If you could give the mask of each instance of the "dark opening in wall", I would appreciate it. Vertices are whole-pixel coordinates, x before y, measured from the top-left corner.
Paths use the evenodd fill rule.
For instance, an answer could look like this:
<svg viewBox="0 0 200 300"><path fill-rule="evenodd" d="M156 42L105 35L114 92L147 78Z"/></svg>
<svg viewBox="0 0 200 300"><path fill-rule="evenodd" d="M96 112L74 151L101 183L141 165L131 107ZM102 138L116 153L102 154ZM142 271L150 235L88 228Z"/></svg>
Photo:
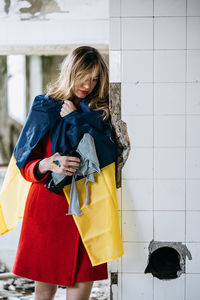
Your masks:
<svg viewBox="0 0 200 300"><path fill-rule="evenodd" d="M147 273L152 273L153 276L162 279L174 279L178 277L183 273L185 273L185 260L187 255L191 261L192 258L190 253L186 246L179 242L163 242L151 241L149 247L149 251L148 264L144 272Z"/></svg>

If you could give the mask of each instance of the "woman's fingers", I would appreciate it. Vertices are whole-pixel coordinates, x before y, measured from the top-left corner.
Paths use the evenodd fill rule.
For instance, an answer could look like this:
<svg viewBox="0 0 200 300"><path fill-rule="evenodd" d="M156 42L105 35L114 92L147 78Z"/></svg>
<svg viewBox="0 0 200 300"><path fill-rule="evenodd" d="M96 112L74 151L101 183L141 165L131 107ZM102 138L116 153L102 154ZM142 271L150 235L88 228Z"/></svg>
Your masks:
<svg viewBox="0 0 200 300"><path fill-rule="evenodd" d="M52 167L52 171L59 174L65 174L69 176L72 176L76 171L80 164L80 160L81 161L78 157L64 156L60 155L59 153L55 153L52 157L52 160L50 164Z"/></svg>
<svg viewBox="0 0 200 300"><path fill-rule="evenodd" d="M67 100L63 103L60 113L61 117L63 117L73 111L77 109L76 108L72 101Z"/></svg>

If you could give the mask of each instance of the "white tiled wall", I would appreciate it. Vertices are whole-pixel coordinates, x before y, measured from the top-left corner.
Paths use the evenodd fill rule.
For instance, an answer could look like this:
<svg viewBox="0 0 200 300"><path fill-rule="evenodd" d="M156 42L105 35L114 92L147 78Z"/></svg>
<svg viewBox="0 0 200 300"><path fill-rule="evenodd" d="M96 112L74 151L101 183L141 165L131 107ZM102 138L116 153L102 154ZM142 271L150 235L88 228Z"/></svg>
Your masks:
<svg viewBox="0 0 200 300"><path fill-rule="evenodd" d="M110 0L110 82L121 82L121 102L122 118L127 124L132 150L128 160L123 170L123 176L120 203L120 213L125 254L112 265L112 269L119 272L119 282L115 300L200 300L200 294L200 183L200 140L199 136L200 128L200 0ZM144 274L148 256L148 245L152 239L160 241L174 241L186 244L192 256L192 260L186 259L186 274L182 274L178 279L165 281L153 278L151 274Z"/></svg>

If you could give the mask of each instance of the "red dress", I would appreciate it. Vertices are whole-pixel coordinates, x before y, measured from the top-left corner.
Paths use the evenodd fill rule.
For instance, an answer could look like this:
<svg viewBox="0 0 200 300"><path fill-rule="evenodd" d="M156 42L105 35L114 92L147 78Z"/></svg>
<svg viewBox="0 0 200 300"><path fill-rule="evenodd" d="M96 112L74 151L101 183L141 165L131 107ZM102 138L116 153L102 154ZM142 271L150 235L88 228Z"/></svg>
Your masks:
<svg viewBox="0 0 200 300"><path fill-rule="evenodd" d="M65 286L73 286L75 282L102 280L108 278L107 269L107 263L96 266L92 266L72 216L66 214L68 210L68 203L63 193L56 194L48 190L44 185L47 178L48 174L41 180L37 180L34 174L34 168L38 161L44 158L52 155L52 151L50 141L49 134L46 134L31 153L26 163L23 167L21 171L22 176L27 180L32 182L26 202L25 210L19 242L16 256L12 272L17 275L37 281L45 282Z"/></svg>

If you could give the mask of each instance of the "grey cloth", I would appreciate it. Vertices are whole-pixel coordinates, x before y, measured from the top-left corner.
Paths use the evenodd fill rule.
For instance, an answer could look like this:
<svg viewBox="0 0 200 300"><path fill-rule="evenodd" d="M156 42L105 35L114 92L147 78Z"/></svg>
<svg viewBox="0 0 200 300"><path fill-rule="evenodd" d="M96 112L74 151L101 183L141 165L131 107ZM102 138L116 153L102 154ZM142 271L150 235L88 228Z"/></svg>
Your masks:
<svg viewBox="0 0 200 300"><path fill-rule="evenodd" d="M83 137L80 141L76 150L81 156L81 162L79 166L79 167L73 175L72 180L70 192L70 200L69 207L67 215L81 215L83 214L80 208L78 192L76 186L76 182L75 180L77 176L86 176L85 186L86 188L86 194L85 205L86 207L89 203L88 184L89 180L91 182L95 182L94 175L92 175L96 172L101 173L101 170L100 170L98 157L97 157L95 145L93 137L88 133L85 133Z"/></svg>

